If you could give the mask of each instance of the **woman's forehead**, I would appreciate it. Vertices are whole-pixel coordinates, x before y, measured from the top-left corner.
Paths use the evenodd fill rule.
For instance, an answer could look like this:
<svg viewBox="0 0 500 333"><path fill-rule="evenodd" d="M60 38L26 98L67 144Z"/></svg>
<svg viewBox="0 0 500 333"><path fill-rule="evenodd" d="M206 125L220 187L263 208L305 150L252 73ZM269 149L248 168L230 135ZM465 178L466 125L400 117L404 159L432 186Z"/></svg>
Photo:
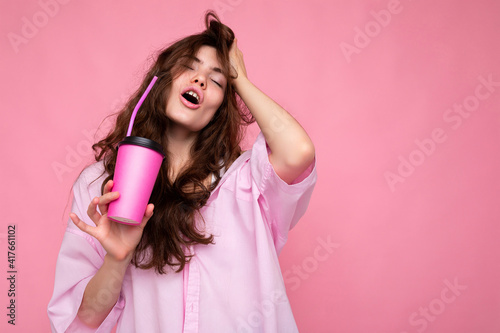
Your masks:
<svg viewBox="0 0 500 333"><path fill-rule="evenodd" d="M222 73L222 67L220 63L218 58L216 49L214 47L203 45L198 50L192 60L193 60L203 65L205 65L211 69L216 72Z"/></svg>

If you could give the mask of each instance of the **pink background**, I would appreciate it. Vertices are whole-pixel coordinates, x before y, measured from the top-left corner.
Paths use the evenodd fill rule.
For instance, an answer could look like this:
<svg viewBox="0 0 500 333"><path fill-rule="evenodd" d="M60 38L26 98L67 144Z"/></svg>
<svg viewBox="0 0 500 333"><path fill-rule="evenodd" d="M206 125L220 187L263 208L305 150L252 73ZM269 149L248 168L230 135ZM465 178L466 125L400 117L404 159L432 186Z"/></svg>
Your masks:
<svg viewBox="0 0 500 333"><path fill-rule="evenodd" d="M499 151L500 128L500 2L495 0L467 1L394 0L374 1L261 1L239 0L195 1L119 1L1 1L1 98L2 106L1 136L2 158L1 224L0 331L49 332L46 306L52 294L55 264L69 211L71 185L82 168L92 160L90 143L102 119L119 108L139 82L152 52L176 39L202 30L202 13L209 8L218 9L223 21L234 29L244 54L250 79L296 117L316 143L319 180L307 213L291 234L280 260L292 307L301 332L466 333L470 332L491 333L500 331L500 259ZM16 326L7 325L7 224L16 224L17 313ZM255 137L259 129L254 127L248 134L247 146ZM498 83L485 87L481 78Z"/></svg>

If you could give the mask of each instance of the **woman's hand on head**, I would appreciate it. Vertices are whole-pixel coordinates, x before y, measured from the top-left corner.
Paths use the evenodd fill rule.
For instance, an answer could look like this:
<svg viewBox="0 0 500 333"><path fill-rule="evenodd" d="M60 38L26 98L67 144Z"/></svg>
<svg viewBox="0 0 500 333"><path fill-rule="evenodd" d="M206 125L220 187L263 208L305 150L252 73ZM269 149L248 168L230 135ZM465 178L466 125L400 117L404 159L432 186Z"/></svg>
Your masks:
<svg viewBox="0 0 500 333"><path fill-rule="evenodd" d="M87 213L91 220L96 224L95 228L80 220L76 214L71 213L70 217L76 226L81 230L92 236L98 240L106 251L108 255L119 261L131 259L132 255L142 236L143 230L146 224L153 214L154 207L152 203L148 205L141 224L136 226L122 224L109 220L107 216L108 206L111 201L118 199L120 193L111 191L114 182L111 180L106 183L104 190L104 194L100 197L96 197L92 199L88 207ZM96 208L99 207L99 212Z"/></svg>
<svg viewBox="0 0 500 333"><path fill-rule="evenodd" d="M235 38L233 43L230 49L229 54L230 62L232 67L236 73L238 77L233 81L236 85L238 81L240 79L247 79L247 74L242 51L238 48L237 43L237 39Z"/></svg>

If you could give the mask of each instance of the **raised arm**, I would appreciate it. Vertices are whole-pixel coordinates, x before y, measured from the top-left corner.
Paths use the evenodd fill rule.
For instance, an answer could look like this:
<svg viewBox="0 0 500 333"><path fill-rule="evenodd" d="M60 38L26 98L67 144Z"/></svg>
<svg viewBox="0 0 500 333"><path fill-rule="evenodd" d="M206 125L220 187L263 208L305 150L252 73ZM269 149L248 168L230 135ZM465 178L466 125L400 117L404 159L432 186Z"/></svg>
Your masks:
<svg viewBox="0 0 500 333"><path fill-rule="evenodd" d="M249 109L261 130L270 148L269 160L278 176L290 185L313 161L315 154L314 146L309 136L302 127L289 113L260 90L248 79L242 53L237 46L236 38L230 50L230 55L231 63L235 69L238 77L233 81L236 91Z"/></svg>

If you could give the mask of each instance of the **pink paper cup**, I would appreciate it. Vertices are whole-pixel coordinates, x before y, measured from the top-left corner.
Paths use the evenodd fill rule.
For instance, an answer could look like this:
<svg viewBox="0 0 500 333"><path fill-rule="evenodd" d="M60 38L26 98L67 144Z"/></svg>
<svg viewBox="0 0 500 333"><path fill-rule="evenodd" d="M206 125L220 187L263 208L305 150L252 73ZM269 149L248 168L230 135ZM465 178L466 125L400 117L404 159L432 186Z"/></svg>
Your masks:
<svg viewBox="0 0 500 333"><path fill-rule="evenodd" d="M118 151L113 182L114 183L112 191L118 191L120 195L118 199L110 202L108 209L108 218L116 222L132 225L136 225L141 223L153 189L160 167L165 156L162 146L156 142L146 138L132 136L128 136L118 144Z"/></svg>

